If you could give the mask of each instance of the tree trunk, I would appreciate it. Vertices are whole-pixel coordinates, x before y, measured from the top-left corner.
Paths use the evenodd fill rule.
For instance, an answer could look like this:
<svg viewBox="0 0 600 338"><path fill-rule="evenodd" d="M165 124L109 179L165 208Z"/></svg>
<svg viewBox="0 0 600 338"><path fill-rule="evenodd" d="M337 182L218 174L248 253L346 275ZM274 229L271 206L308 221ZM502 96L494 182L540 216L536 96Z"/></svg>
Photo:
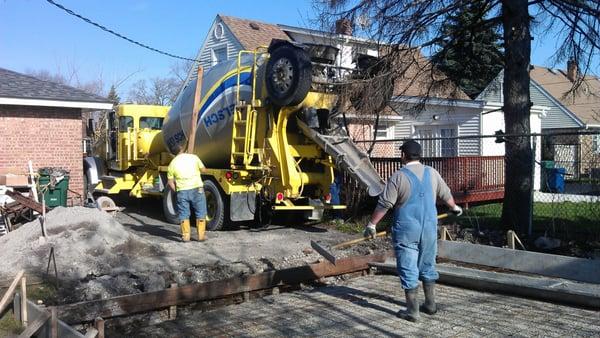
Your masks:
<svg viewBox="0 0 600 338"><path fill-rule="evenodd" d="M531 44L530 27L530 20L527 0L502 0L504 38L505 44L505 64L503 88L505 125L507 134L530 134L530 93L529 88L530 80L529 75ZM506 152L505 193L502 215L502 223L506 228L517 229L522 233L526 231L529 223L533 205L531 199L533 166L530 136L522 137L507 137L505 145Z"/></svg>

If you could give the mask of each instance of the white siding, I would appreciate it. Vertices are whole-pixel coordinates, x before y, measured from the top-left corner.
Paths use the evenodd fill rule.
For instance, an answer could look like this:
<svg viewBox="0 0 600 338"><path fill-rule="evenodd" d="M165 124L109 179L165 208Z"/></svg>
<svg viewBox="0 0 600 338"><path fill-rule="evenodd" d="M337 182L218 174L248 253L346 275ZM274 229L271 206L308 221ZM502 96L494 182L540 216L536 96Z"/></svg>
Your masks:
<svg viewBox="0 0 600 338"><path fill-rule="evenodd" d="M496 110L501 106L497 105L490 105L485 107L482 116L482 135L492 135L498 130L505 131L504 116L502 111ZM484 138L482 141L482 156L501 156L505 155L505 143L496 143L494 138ZM531 133L541 133L543 121L547 107L535 106L531 108L530 122ZM540 165L535 165L534 190L539 190L541 181ZM536 149L535 158L538 164L541 160L541 139L538 135L536 138ZM487 113L492 110L494 112Z"/></svg>
<svg viewBox="0 0 600 338"><path fill-rule="evenodd" d="M197 56L196 57L200 62L206 73L212 66L212 52L213 48L218 48L227 47L227 52L228 60L233 59L237 59L237 56L242 47L241 45L227 26L222 21L219 17L216 17ZM186 81L182 89L192 80L196 78L198 69L197 70L197 63L190 71ZM218 25L222 25L223 29L223 33L221 37L215 37L214 32Z"/></svg>
<svg viewBox="0 0 600 338"><path fill-rule="evenodd" d="M476 136L480 134L480 117L481 110L477 109L460 107L436 106L431 105L415 117L407 114L403 115L402 112L396 109L399 113L404 116L404 119L396 122L395 129L395 138L416 138L415 127L428 125L441 127L442 126L449 126L457 128L457 136ZM480 155L480 141L477 137L472 139L458 139L458 156L476 156ZM436 115L440 118L434 121L434 115Z"/></svg>
<svg viewBox="0 0 600 338"><path fill-rule="evenodd" d="M533 105L539 106L543 106L548 108L546 115L542 120L542 129L569 128L578 128L582 127L575 118L565 111L557 101L552 99L550 95L540 86L532 80L530 83L530 95ZM476 99L487 101L493 104L503 103L502 86L503 71L497 76Z"/></svg>

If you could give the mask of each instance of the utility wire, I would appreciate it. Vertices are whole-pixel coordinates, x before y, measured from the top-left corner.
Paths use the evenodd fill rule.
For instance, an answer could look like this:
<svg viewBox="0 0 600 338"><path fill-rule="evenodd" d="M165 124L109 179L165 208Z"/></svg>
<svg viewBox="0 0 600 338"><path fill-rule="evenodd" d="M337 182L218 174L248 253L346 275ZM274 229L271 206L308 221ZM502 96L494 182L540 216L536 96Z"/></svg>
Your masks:
<svg viewBox="0 0 600 338"><path fill-rule="evenodd" d="M158 53L163 55L182 60L190 61L194 62L198 62L198 60L184 57L180 56L154 48L143 43L134 40L116 32L77 13L52 0L45 0L49 3L66 12L71 15L76 17L111 34L138 46Z"/></svg>

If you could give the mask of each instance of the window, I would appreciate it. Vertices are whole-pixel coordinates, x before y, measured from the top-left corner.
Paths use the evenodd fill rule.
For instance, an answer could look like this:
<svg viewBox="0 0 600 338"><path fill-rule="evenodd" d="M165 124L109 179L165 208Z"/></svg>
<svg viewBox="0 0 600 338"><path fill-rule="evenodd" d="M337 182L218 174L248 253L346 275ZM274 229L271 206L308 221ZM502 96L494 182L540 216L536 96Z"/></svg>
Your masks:
<svg viewBox="0 0 600 338"><path fill-rule="evenodd" d="M133 128L133 117L129 116L121 116L119 119L119 132L127 132L128 130L128 128Z"/></svg>
<svg viewBox="0 0 600 338"><path fill-rule="evenodd" d="M145 129L160 130L162 127L163 122L163 118L155 117L141 117L139 123L139 128L141 129Z"/></svg>
<svg viewBox="0 0 600 338"><path fill-rule="evenodd" d="M592 148L593 152L598 153L600 153L600 135L598 134L594 134L596 135L592 135Z"/></svg>
<svg viewBox="0 0 600 338"><path fill-rule="evenodd" d="M392 139L394 135L393 130L393 125L386 123L380 121L377 126L376 135L376 139L379 140Z"/></svg>
<svg viewBox="0 0 600 338"><path fill-rule="evenodd" d="M212 51L212 64L213 66L219 63L227 60L227 46L221 46L223 47L213 48Z"/></svg>
<svg viewBox="0 0 600 338"><path fill-rule="evenodd" d="M457 131L456 127L448 126L416 126L415 129L416 138L422 147L423 157L454 157L458 155L458 141L455 137L457 136ZM425 140L418 140L420 139L427 139Z"/></svg>

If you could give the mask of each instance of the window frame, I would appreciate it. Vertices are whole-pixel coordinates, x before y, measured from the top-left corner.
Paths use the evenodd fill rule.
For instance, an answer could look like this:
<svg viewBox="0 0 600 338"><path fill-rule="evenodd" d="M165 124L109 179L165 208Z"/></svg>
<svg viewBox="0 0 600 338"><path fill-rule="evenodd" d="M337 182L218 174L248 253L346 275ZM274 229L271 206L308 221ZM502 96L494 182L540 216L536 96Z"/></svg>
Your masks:
<svg viewBox="0 0 600 338"><path fill-rule="evenodd" d="M219 45L213 46L211 49L211 66L214 66L224 61L228 61L228 48L227 44L221 44ZM217 56L217 50L224 50L225 54L225 59L220 61L218 61Z"/></svg>
<svg viewBox="0 0 600 338"><path fill-rule="evenodd" d="M118 123L118 131L121 133L128 132L129 128L134 128L134 119L132 116L128 116L124 115L125 116L119 116ZM127 127L123 128L122 120L123 121L124 120L127 119Z"/></svg>
<svg viewBox="0 0 600 338"><path fill-rule="evenodd" d="M164 122L164 118L160 117L152 116L143 116L139 118L139 129L144 129L157 130L161 130ZM160 120L160 127L156 128L150 127L146 128L142 128L142 120L145 119L153 119Z"/></svg>

